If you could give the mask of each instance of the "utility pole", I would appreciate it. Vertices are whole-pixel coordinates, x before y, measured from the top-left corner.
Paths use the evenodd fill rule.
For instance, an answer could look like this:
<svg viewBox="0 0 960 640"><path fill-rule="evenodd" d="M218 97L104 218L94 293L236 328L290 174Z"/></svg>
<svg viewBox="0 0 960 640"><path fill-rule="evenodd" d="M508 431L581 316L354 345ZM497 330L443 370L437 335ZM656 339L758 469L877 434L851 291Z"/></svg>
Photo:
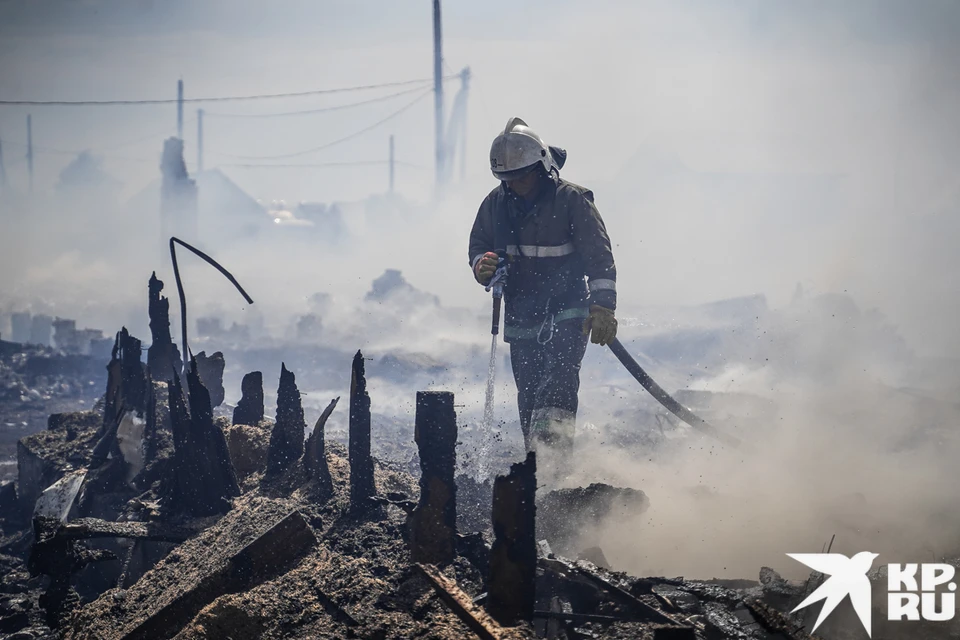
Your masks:
<svg viewBox="0 0 960 640"><path fill-rule="evenodd" d="M183 83L182 79L178 81L177 115L177 124L178 138L182 140L183 138L183 100L184 96Z"/></svg>
<svg viewBox="0 0 960 640"><path fill-rule="evenodd" d="M438 186L442 186L445 181L444 126L444 118L443 109L444 105L442 80L442 32L440 0L433 0L434 53L434 76L435 110L436 178Z"/></svg>
<svg viewBox="0 0 960 640"><path fill-rule="evenodd" d="M460 167L461 173L460 178L461 182L466 182L466 160L467 116L467 109L469 90L469 83L471 76L471 72L469 67L465 67L461 72L461 89L463 96L461 116L460 147Z"/></svg>
<svg viewBox="0 0 960 640"><path fill-rule="evenodd" d="M30 192L32 192L34 187L34 176L33 153L32 130L32 115L27 114L27 153L26 157L28 165L29 183Z"/></svg>
<svg viewBox="0 0 960 640"><path fill-rule="evenodd" d="M197 112L198 132L197 145L197 173L203 172L203 123L204 109L198 109Z"/></svg>
<svg viewBox="0 0 960 640"><path fill-rule="evenodd" d="M2 140L0 140L0 192L6 189L7 183L4 163L3 161L2 144Z"/></svg>
<svg viewBox="0 0 960 640"><path fill-rule="evenodd" d="M394 140L394 136L390 134L389 141L389 192L393 193L394 189L395 167Z"/></svg>

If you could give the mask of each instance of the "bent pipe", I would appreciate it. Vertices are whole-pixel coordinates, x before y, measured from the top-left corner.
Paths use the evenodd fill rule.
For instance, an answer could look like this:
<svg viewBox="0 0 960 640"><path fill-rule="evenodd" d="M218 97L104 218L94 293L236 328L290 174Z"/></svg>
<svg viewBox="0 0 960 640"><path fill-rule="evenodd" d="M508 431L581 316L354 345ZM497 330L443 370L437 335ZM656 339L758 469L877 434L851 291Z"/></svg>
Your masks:
<svg viewBox="0 0 960 640"><path fill-rule="evenodd" d="M734 447L740 447L741 441L737 438L723 433L690 411L674 399L655 382L634 359L618 339L614 338L608 345L610 349L625 368L652 396L673 414L692 427L717 439L724 444Z"/></svg>
<svg viewBox="0 0 960 640"><path fill-rule="evenodd" d="M169 246L175 279L177 285L181 312L182 352L183 372L187 371L188 364L193 358L188 351L187 334L187 310L185 294L179 270L175 248L175 244L179 244L193 253L214 267L232 283L249 304L255 303L230 272L220 265L217 261L198 249L176 237L170 237Z"/></svg>

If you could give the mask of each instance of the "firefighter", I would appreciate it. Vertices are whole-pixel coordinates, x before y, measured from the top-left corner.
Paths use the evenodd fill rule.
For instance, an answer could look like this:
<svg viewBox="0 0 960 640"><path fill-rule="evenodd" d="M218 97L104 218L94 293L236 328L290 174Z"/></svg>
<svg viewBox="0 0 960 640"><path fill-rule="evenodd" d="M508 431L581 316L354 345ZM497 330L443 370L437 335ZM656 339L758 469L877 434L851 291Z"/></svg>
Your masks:
<svg viewBox="0 0 960 640"><path fill-rule="evenodd" d="M486 286L497 268L499 256L506 255L508 271L505 288L504 341L510 344L511 363L518 394L520 421L527 450L541 450L545 445L555 458L568 466L572 451L578 405L579 372L588 341L605 346L616 337L616 270L609 238L591 191L560 178L558 173L566 158L566 151L548 145L519 118L511 118L490 147L491 170L500 183L481 203L469 239L469 259L476 281Z"/></svg>

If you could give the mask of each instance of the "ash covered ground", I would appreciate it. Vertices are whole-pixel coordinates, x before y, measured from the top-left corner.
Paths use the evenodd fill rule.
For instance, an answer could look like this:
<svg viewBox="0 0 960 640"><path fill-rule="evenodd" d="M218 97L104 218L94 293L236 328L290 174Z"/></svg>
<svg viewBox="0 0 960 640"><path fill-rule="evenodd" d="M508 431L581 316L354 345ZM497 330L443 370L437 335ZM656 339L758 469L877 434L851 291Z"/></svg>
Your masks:
<svg viewBox="0 0 960 640"><path fill-rule="evenodd" d="M447 307L388 270L349 313L367 313L388 328L431 319L439 328L439 345L401 349L367 338L361 357L370 405L370 437L378 502L358 512L350 506L349 427L359 328L326 328L343 312L322 295L312 298L313 311L290 321L290 336L251 338L251 328L203 317L190 348L226 365L201 381L212 401L209 426L221 434L237 484L212 513L187 513L170 498L178 457L167 384L153 380L142 392L155 400L132 459L122 441L130 431L110 429L109 358L4 341L4 435L9 460L21 459L15 482L4 482L2 559L6 567L0 626L14 638L147 638L158 627L179 638L406 637L470 637L472 631L411 562L410 513L420 496L421 461L414 432L417 391L452 391L456 399L456 521L463 540L455 558L441 570L482 610L489 574L493 480L525 456L513 405L508 352L498 355L495 430L481 428L486 366L485 313ZM824 579L785 557L787 552L817 552L832 538L833 550L849 554L868 548L890 561L953 559L960 527L948 494L923 491L950 465L956 408L946 393L942 365L915 357L881 315L860 310L849 295L797 296L790 305L772 310L761 295L687 308L624 311L620 339L680 402L744 444L727 447L675 419L639 388L606 351L592 346L584 363L576 462L572 474L556 486L540 484L537 495L537 611L571 612L570 618L495 627L495 632L530 637L654 637L653 633L691 633L685 637L804 638L817 608L790 615L790 610ZM321 424L333 493L320 488L301 448L282 477L269 477L267 466L279 428L279 364L295 374L305 444L331 398L341 399ZM243 551L294 513L310 541L249 582L231 580ZM59 531L40 529L30 516L46 488L74 477L83 473ZM246 373L261 370L264 416L254 424L235 423ZM149 532L97 537L63 532L78 518L145 525ZM845 604L816 632L819 638L857 638L858 624ZM891 624L875 628L874 638L916 637L912 628ZM661 630L642 615L663 615L684 631ZM73 536L68 556L49 555L63 537ZM933 626L926 637L949 637L953 625ZM162 527L180 527L173 539L154 540ZM199 405L183 383L193 421ZM896 473L893 463L916 466L910 475ZM462 326L475 327L476 341L464 340ZM824 362L856 363L861 372Z"/></svg>

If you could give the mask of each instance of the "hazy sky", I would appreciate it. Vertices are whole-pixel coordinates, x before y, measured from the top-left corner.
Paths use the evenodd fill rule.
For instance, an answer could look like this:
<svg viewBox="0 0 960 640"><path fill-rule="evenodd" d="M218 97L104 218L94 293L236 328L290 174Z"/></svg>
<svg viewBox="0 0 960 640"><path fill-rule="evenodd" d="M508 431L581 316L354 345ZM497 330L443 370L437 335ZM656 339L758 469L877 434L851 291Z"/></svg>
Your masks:
<svg viewBox="0 0 960 640"><path fill-rule="evenodd" d="M473 73L468 111L467 183L461 187L464 236L480 197L495 184L487 171L487 145L509 116L521 115L549 140L571 151L564 177L593 187L619 247L618 259L637 282L655 272L658 281L633 286L633 298L656 303L691 302L762 292L782 301L799 281L817 290L851 291L867 306L879 305L931 352L951 338L960 292L956 254L960 153L960 6L957 2L729 0L552 2L447 2L443 8L445 69L452 74L469 65ZM433 70L430 1L259 2L216 0L197 2L3 0L0 4L0 96L6 99L138 99L175 97L177 78L184 79L187 97L285 92L430 78ZM396 135L399 192L422 203L433 196L433 96L416 92L342 111L268 119L225 118L215 114L272 113L340 105L395 93L403 88L259 102L205 104L205 166L219 166L257 199L357 200L387 188L387 169L381 165L302 168L241 168L234 164L367 162L386 159L388 135ZM161 106L91 108L0 107L0 136L12 186L26 186L25 115L33 114L38 189L49 188L76 151L89 148L103 157L105 167L131 196L158 177L157 162L163 138L175 133L175 107ZM422 95L421 100L390 121L344 144L283 160L248 159L291 154L323 145L375 123ZM186 106L186 158L192 170L196 157L195 104ZM666 188L650 178L669 169L693 175ZM643 206L632 206L635 183L647 184ZM763 184L765 197L739 190L742 184ZM459 85L455 79L447 83L447 107ZM722 185L704 187L703 176Z"/></svg>

